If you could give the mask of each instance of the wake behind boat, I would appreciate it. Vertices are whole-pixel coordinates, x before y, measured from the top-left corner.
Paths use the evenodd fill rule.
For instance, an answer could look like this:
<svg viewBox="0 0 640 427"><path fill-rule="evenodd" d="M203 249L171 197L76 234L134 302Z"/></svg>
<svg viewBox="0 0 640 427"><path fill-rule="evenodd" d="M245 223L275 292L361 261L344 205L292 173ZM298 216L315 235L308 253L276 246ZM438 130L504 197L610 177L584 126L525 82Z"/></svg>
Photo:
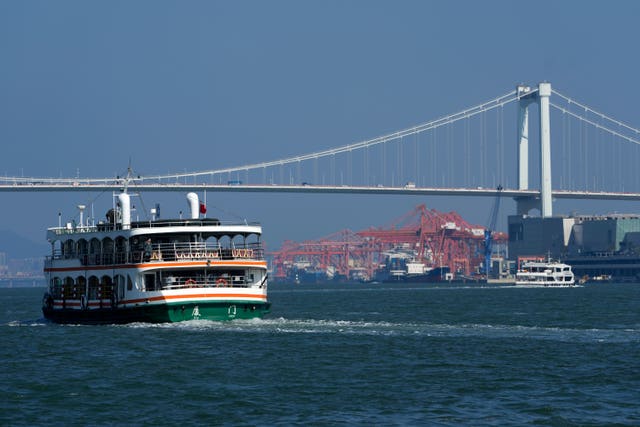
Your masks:
<svg viewBox="0 0 640 427"><path fill-rule="evenodd" d="M576 286L575 278L570 265L548 259L547 261L537 260L531 260L523 261L516 274L516 286L543 287L565 287Z"/></svg>
<svg viewBox="0 0 640 427"><path fill-rule="evenodd" d="M107 213L107 221L91 225L83 221L84 206L80 206L80 221L78 226L72 223L48 229L47 237L53 251L45 260L45 277L48 283L48 289L43 298L43 314L49 320L60 323L85 323L172 322L196 319L224 320L260 317L269 312L270 304L267 299L267 266L260 237L262 232L260 224L225 223L216 219L202 218L200 214L207 210L194 192L187 195L191 211L190 219L169 219L131 222L131 196L125 190L117 196L118 204Z"/></svg>

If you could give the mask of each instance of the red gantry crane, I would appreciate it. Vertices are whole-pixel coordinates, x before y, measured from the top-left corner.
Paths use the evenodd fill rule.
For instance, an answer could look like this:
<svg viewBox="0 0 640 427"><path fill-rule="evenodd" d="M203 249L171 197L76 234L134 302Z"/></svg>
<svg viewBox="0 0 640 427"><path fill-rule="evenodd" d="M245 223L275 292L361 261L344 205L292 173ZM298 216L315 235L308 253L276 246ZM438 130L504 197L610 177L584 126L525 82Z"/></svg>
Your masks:
<svg viewBox="0 0 640 427"><path fill-rule="evenodd" d="M343 230L323 238L299 243L286 241L280 250L272 252L275 277L281 279L288 277L291 271L302 266L316 271L333 272L342 278L350 280L371 278L384 260L384 252L398 248L402 248L415 254L415 260L429 267L449 266L449 271L459 275L470 276L476 273L484 258L484 240L485 228L469 224L456 212L442 213L434 209L428 209L423 203L387 225L380 227L373 227L355 233L349 230ZM493 241L497 243L506 243L505 233L493 233Z"/></svg>

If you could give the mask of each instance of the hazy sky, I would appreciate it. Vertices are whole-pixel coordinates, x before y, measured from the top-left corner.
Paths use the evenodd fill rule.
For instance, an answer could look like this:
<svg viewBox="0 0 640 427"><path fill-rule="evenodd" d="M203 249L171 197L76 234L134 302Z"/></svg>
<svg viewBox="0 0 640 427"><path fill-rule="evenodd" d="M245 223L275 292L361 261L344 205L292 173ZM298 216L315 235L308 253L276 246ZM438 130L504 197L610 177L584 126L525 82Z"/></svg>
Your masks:
<svg viewBox="0 0 640 427"><path fill-rule="evenodd" d="M640 1L546 1L198 1L1 1L0 8L0 171L3 175L104 177L124 173L130 158L136 173L147 174L202 170L282 158L352 143L458 111L511 90L518 83L552 82L553 87L638 128L640 124L637 112L640 26ZM492 200L385 196L208 194L209 205L244 218L262 221L270 250L288 238L296 240L320 237L345 228L355 230L386 223L421 203L443 211L457 210L472 223L484 225L489 216ZM71 218L75 205L97 199L97 194L2 193L1 229L10 229L35 241L44 240L45 228L56 225L58 211ZM614 210L638 213L638 204L557 202L555 212L601 213ZM165 218L186 207L183 194L144 194L144 204L148 207L161 200ZM513 202L503 203L502 216L513 212ZM103 204L111 205L110 194L105 194Z"/></svg>

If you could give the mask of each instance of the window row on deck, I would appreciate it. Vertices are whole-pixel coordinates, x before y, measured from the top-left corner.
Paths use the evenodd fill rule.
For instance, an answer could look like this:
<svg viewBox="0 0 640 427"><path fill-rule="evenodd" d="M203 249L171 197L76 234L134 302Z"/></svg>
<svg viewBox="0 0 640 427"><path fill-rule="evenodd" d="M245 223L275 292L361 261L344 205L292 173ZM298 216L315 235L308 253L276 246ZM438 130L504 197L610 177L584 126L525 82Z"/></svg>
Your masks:
<svg viewBox="0 0 640 427"><path fill-rule="evenodd" d="M248 242L242 237L234 239L230 237L205 241L190 241L186 239L169 241L169 239L156 236L152 239L142 236L129 239L124 237L97 239L99 238L58 241L53 242L51 259L79 259L83 265L99 265L124 264L159 261L166 261L207 259L212 260L218 259L223 260L243 259L264 260L264 250L261 242L257 241Z"/></svg>
<svg viewBox="0 0 640 427"><path fill-rule="evenodd" d="M118 289L120 293L119 298L123 296L125 281L128 290L133 289L133 282L129 276L117 275L113 278L107 275L99 277L94 275L87 277L82 275L75 277L67 276L63 278L57 277L52 278L50 284L50 291L54 299L79 299L84 295L90 300L112 299Z"/></svg>
<svg viewBox="0 0 640 427"><path fill-rule="evenodd" d="M259 269L210 269L189 269L166 271L160 270L147 272L141 275L138 281L130 276L119 274L112 277L108 275L99 276L91 275L87 277L83 275L60 277L53 277L50 282L50 292L55 299L79 299L84 295L90 300L109 300L117 293L117 299L123 298L125 286L128 292L136 288L143 291L154 291L187 288L242 287L260 287L265 286L266 271Z"/></svg>

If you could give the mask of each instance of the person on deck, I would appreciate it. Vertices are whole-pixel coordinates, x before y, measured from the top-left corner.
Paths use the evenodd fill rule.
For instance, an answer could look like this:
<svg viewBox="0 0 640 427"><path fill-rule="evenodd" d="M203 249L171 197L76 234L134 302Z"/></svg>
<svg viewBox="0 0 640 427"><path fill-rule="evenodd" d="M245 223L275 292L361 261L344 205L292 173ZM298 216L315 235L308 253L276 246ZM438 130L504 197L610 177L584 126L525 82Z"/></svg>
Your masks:
<svg viewBox="0 0 640 427"><path fill-rule="evenodd" d="M149 238L145 241L144 246L144 261L149 261L151 257L152 251L152 243L150 238Z"/></svg>

